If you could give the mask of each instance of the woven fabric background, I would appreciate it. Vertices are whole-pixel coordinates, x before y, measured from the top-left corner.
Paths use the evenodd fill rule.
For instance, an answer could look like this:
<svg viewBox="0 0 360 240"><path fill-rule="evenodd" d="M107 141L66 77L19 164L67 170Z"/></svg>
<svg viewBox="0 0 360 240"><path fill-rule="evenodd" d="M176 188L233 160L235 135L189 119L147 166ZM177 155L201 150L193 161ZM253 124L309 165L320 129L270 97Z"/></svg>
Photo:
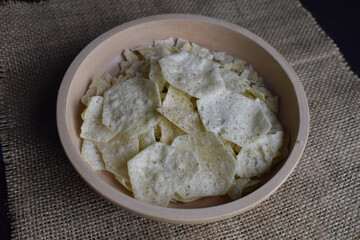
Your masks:
<svg viewBox="0 0 360 240"><path fill-rule="evenodd" d="M126 239L172 239L176 238L211 239L360 239L359 201L360 151L360 80L349 69L340 52L329 37L319 28L314 20L298 1L284 0L236 0L217 1L175 0L159 1L125 0L121 1L109 0L57 0L32 4L28 3L6 4L0 7L0 110L0 134L5 164L9 206L12 222L12 238L17 239L92 239L96 238L107 239L119 238ZM241 215L215 223L196 225L175 225L155 222L132 214L113 205L92 191L81 179L71 166L62 148L57 135L55 115L57 91L66 70L77 54L91 41L104 32L120 24L141 17L164 13L186 13L199 14L226 20L246 28L263 38L277 49L291 64L299 76L307 94L311 117L311 126L308 144L299 164L289 179L273 196L255 208Z"/></svg>

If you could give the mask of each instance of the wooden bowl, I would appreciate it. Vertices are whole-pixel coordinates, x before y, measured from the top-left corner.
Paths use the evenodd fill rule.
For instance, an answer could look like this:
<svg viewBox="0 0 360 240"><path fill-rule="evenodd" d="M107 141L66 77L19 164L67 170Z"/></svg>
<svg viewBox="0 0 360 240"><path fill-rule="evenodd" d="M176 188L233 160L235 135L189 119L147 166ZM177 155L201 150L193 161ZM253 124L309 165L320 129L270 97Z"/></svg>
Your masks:
<svg viewBox="0 0 360 240"><path fill-rule="evenodd" d="M291 67L277 51L262 39L245 29L233 24L216 19L201 16L178 14L170 14L147 17L123 24L103 34L90 43L75 59L67 71L62 82L58 95L57 110L57 123L61 142L70 161L81 176L97 193L115 204L136 214L155 220L173 223L191 224L211 222L227 218L241 213L259 204L277 190L294 169L302 154L307 140L309 129L309 114L307 100L302 86L297 76ZM223 51L232 56L243 59L252 64L255 70L262 76L267 87L280 99L279 112L278 116L284 127L290 134L289 156L274 168L268 175L267 180L263 185L253 192L236 201L232 201L226 196L203 198L194 202L171 204L166 208L148 204L133 198L131 194L118 183L111 174L104 171L92 171L83 160L80 153L81 146L80 129L82 121L80 115L84 108L80 100L93 78L101 75L106 72L116 76L119 72L119 64L123 50L150 43L155 39L164 39L169 37L182 38L191 41L215 51Z"/></svg>

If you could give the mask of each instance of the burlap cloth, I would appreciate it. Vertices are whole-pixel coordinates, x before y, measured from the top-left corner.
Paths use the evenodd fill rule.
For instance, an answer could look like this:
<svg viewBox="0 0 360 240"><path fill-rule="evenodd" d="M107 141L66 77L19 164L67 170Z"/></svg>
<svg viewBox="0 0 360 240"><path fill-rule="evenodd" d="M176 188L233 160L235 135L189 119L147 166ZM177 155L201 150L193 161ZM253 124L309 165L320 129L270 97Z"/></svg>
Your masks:
<svg viewBox="0 0 360 240"><path fill-rule="evenodd" d="M100 238L104 239L121 238L125 239L140 238L153 239L194 238L217 239L221 238L250 239L305 239L358 239L360 232L359 210L360 106L360 80L349 69L341 54L330 38L322 31L307 11L296 1L283 0L269 1L181 1L177 0L165 1L97 1L93 0L73 1L58 0L32 4L28 3L6 4L0 7L0 24L1 118L0 133L6 170L9 209L12 221L12 237L18 239ZM55 119L55 107L57 92L64 73L75 56L91 41L102 33L120 24L137 18L162 13L188 13L205 15L229 21L244 27L257 34L274 46L291 64L301 79L308 97L311 117L311 128L308 144L299 164L287 182L272 196L257 207L239 216L215 223L199 225L175 225L155 222L132 214L113 205L92 191L81 179L70 164L62 148L58 138Z"/></svg>

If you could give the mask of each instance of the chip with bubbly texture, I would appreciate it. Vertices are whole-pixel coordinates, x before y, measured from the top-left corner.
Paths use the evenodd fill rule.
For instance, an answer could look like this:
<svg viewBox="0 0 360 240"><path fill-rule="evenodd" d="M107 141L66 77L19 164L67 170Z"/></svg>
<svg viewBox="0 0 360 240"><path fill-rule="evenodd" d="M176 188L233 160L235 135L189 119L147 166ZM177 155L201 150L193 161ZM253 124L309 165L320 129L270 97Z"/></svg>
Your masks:
<svg viewBox="0 0 360 240"><path fill-rule="evenodd" d="M264 101L269 109L273 112L276 113L278 112L278 97L271 94L271 92L264 87L263 86L253 85L253 86L247 89L247 91L255 97L260 99Z"/></svg>
<svg viewBox="0 0 360 240"><path fill-rule="evenodd" d="M219 64L204 58L185 52L181 52L179 53L170 55L163 58L159 61L164 78L173 86L192 96L199 98L220 91L226 87L219 72Z"/></svg>
<svg viewBox="0 0 360 240"><path fill-rule="evenodd" d="M120 134L119 134L107 143L96 143L98 148L102 155L103 161L104 161L106 170L114 174L118 180L123 178L123 181L118 181L126 187L126 182L130 181L127 168L127 162L134 156L139 152L139 138L132 138L124 137Z"/></svg>
<svg viewBox="0 0 360 240"><path fill-rule="evenodd" d="M236 159L230 154L221 141L213 132L202 132L194 134L181 136L175 138L171 146L180 150L191 150L196 154L199 160L201 169L199 173L187 184L178 189L177 192L181 199L192 199L201 197L221 195L226 194L227 191L235 175Z"/></svg>
<svg viewBox="0 0 360 240"><path fill-rule="evenodd" d="M227 54L224 52L214 52L212 53L213 55L215 60L219 61L222 65L229 63L233 63L235 59L235 58L229 55L225 55Z"/></svg>
<svg viewBox="0 0 360 240"><path fill-rule="evenodd" d="M169 86L167 94L161 108L157 109L160 113L182 130L188 133L201 132L203 129L199 114L195 109L190 99L191 97L187 94L171 86Z"/></svg>
<svg viewBox="0 0 360 240"><path fill-rule="evenodd" d="M198 110L202 121L207 131L211 131L228 140L238 145L242 146L254 141L260 136L265 134L271 129L271 124L261 109L255 101L242 95L233 93L229 91L224 91L224 92L214 95L208 97L202 98L197 101Z"/></svg>
<svg viewBox="0 0 360 240"><path fill-rule="evenodd" d="M270 91L265 88L262 78L258 76L257 72L255 71L251 65L247 65L241 74L240 73L240 77L244 82L244 80L249 83L246 87L246 92L251 94L254 98L258 98L264 101L269 109L275 113L279 112L278 111L278 98L277 96L273 96Z"/></svg>
<svg viewBox="0 0 360 240"><path fill-rule="evenodd" d="M234 179L227 193L229 197L233 200L236 200L242 197L243 190L246 186L251 180L250 178L236 178L238 179Z"/></svg>
<svg viewBox="0 0 360 240"><path fill-rule="evenodd" d="M118 77L114 78L113 78L112 82L112 86L113 86L121 82L123 82L131 78L133 78L132 76L128 75L119 75Z"/></svg>
<svg viewBox="0 0 360 240"><path fill-rule="evenodd" d="M192 49L191 53L199 56L203 58L205 58L209 60L212 60L214 58L212 53L206 48L202 47L199 45L195 43L190 44L192 45Z"/></svg>
<svg viewBox="0 0 360 240"><path fill-rule="evenodd" d="M136 61L132 63L125 69L124 70L124 74L128 76L135 77L147 77L148 74L150 69L150 63L146 61Z"/></svg>
<svg viewBox="0 0 360 240"><path fill-rule="evenodd" d="M140 150L142 150L154 143L156 142L154 130L154 128L151 128L150 130L144 133L139 136L139 144Z"/></svg>
<svg viewBox="0 0 360 240"><path fill-rule="evenodd" d="M84 139L83 142L81 150L81 153L86 163L94 170L105 170L104 162L103 161L100 153L95 143L89 140Z"/></svg>
<svg viewBox="0 0 360 240"><path fill-rule="evenodd" d="M240 94L245 92L249 85L249 82L245 79L241 78L238 74L230 70L222 69L221 68L220 73L225 83L225 88L230 91Z"/></svg>
<svg viewBox="0 0 360 240"><path fill-rule="evenodd" d="M161 106L160 96L157 85L153 80L138 78L133 78L117 84L105 92L104 97L104 105L102 117L102 123L112 131L118 133L120 133L124 136L129 137L135 137L149 130L157 124L160 120L160 114L155 110Z"/></svg>
<svg viewBox="0 0 360 240"><path fill-rule="evenodd" d="M95 78L90 85L84 96L81 97L81 100L87 107L92 96L99 96L103 95L105 91L111 87L111 83L113 78L110 74L106 73L103 76Z"/></svg>
<svg viewBox="0 0 360 240"><path fill-rule="evenodd" d="M149 60L152 62L156 62L163 57L174 53L178 52L174 45L175 43L173 39L171 38L167 38L169 39L161 40L154 40L154 44L152 45L141 46L132 50L139 52L141 55L145 60Z"/></svg>
<svg viewBox="0 0 360 240"><path fill-rule="evenodd" d="M139 57L130 50L128 49L127 48L124 52L124 55L127 61L127 62L132 63L136 61L139 61L140 60Z"/></svg>
<svg viewBox="0 0 360 240"><path fill-rule="evenodd" d="M99 96L95 96L91 98L87 108L84 111L82 115L84 121L81 127L81 131L80 136L81 138L98 142L107 142L117 134L112 131L102 124L103 101L103 97Z"/></svg>
<svg viewBox="0 0 360 240"><path fill-rule="evenodd" d="M165 118L163 117L160 121L158 125L160 129L160 142L170 145L175 137L183 135L187 134L186 133Z"/></svg>
<svg viewBox="0 0 360 240"><path fill-rule="evenodd" d="M235 200L239 199L244 195L242 194L248 192L248 190L254 187L260 183L262 181L258 180L254 180L249 178L238 178L233 180L233 182L227 193L229 197L233 200Z"/></svg>
<svg viewBox="0 0 360 240"><path fill-rule="evenodd" d="M129 178L130 177L125 178L121 176L116 176L115 174L115 179L124 187L129 191L133 192L132 191L132 189L131 184Z"/></svg>
<svg viewBox="0 0 360 240"><path fill-rule="evenodd" d="M155 143L142 151L128 162L128 169L132 188L135 198L156 205L166 207L174 194L181 186L191 181L196 174L200 171L200 167L199 162L196 156L192 151L175 149L175 148L162 143Z"/></svg>
<svg viewBox="0 0 360 240"><path fill-rule="evenodd" d="M234 71L232 72L238 73L238 74L243 72L246 67L245 66L246 62L244 60L236 59L233 62L229 63L225 63L223 66L224 69Z"/></svg>
<svg viewBox="0 0 360 240"><path fill-rule="evenodd" d="M225 147L228 151L230 153L236 158L236 154L234 150L235 144L225 139L221 138L220 139L223 143Z"/></svg>
<svg viewBox="0 0 360 240"><path fill-rule="evenodd" d="M184 48L185 45L189 45L191 47L190 43L188 41L181 38L177 38L175 47L179 50L183 50L181 49ZM188 52L190 52L189 50Z"/></svg>
<svg viewBox="0 0 360 240"><path fill-rule="evenodd" d="M150 65L149 79L152 80L158 84L159 92L161 93L165 87L166 81L163 76L161 70L160 66L158 62L151 62Z"/></svg>
<svg viewBox="0 0 360 240"><path fill-rule="evenodd" d="M283 131L278 131L273 134L267 134L260 137L255 141L247 145L243 146L241 150L237 156L236 173L239 177L251 177L258 176L270 170L273 163L273 159L281 154L282 147L283 143Z"/></svg>
<svg viewBox="0 0 360 240"><path fill-rule="evenodd" d="M175 47L180 51L184 51L201 57L206 59L211 60L214 58L212 53L206 48L202 47L199 45L195 43L191 43L186 40L179 38L178 38L176 42L176 46Z"/></svg>
<svg viewBox="0 0 360 240"><path fill-rule="evenodd" d="M273 111L271 111L263 101L259 99L256 99L255 101L261 109L266 116L269 121L271 125L271 127L268 133L275 133L278 131L283 131L283 128L276 115Z"/></svg>
<svg viewBox="0 0 360 240"><path fill-rule="evenodd" d="M160 40L154 40L154 47L156 50L157 55L161 58L161 57L169 55L177 52L177 50L174 45L175 45L175 40L174 42L173 38L166 38L168 39ZM157 59L156 57L155 59Z"/></svg>

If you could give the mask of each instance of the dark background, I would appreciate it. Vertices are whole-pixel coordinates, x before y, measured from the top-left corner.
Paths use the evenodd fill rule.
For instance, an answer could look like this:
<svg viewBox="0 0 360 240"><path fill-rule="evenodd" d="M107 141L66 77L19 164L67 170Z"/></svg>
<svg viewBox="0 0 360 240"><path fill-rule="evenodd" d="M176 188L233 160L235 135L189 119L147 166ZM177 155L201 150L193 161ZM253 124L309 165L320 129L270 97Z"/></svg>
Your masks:
<svg viewBox="0 0 360 240"><path fill-rule="evenodd" d="M338 46L349 64L350 68L360 77L360 1L354 0L299 0L303 5L313 16L321 27L334 41ZM4 164L2 155L1 144L0 146L0 239L10 239L10 217L9 215L6 201L7 197ZM8 1L0 1L0 8L2 3L10 2ZM0 76L0 81L4 80ZM35 3L40 1L31 1Z"/></svg>

